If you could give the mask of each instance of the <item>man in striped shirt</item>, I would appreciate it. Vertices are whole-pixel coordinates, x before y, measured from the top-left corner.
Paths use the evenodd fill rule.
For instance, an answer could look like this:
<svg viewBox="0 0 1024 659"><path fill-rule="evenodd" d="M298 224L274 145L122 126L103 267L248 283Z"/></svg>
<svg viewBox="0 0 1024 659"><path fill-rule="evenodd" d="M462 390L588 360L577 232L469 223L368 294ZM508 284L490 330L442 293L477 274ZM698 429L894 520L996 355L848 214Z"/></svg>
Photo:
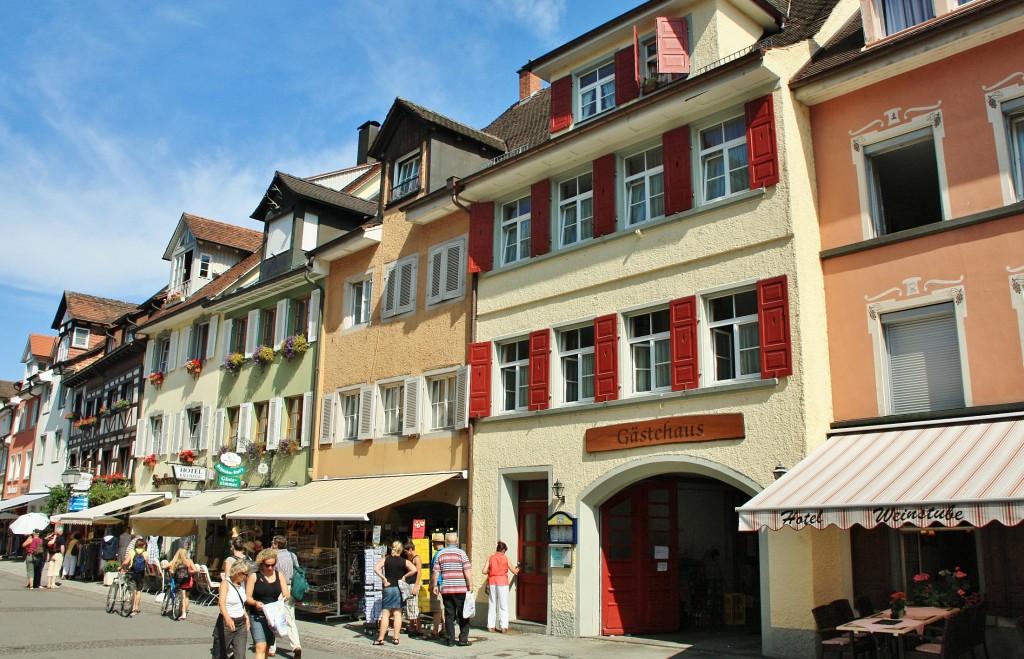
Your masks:
<svg viewBox="0 0 1024 659"><path fill-rule="evenodd" d="M463 609L467 594L473 591L471 566L468 556L458 546L458 535L450 531L445 537L446 547L434 555L434 565L431 575L431 590L436 595L440 594L444 604L447 645L471 646L468 639L470 619L463 617ZM455 621L457 617L459 624L459 641L455 643ZM441 586L437 585L440 576Z"/></svg>

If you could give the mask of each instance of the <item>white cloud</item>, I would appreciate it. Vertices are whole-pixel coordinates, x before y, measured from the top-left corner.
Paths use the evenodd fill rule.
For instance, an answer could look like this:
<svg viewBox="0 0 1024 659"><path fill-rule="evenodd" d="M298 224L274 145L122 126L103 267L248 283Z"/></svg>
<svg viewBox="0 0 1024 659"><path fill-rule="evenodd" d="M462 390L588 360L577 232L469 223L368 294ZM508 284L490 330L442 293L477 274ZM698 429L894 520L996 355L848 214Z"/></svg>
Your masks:
<svg viewBox="0 0 1024 659"><path fill-rule="evenodd" d="M520 22L526 29L535 34L538 39L552 46L559 36L562 20L566 12L566 0L495 0L494 5L498 12L506 12L512 17Z"/></svg>

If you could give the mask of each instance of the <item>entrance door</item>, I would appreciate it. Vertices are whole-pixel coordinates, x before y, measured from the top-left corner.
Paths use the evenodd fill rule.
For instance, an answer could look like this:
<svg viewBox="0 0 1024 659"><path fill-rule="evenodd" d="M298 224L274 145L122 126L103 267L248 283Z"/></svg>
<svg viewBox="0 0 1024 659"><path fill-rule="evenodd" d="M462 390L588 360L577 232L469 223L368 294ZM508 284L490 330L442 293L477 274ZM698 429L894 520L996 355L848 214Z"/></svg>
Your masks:
<svg viewBox="0 0 1024 659"><path fill-rule="evenodd" d="M677 543L677 489L674 482L654 481L639 484L615 496L602 507L601 547L602 551L602 633L608 635L669 632L677 630L679 625L679 585Z"/></svg>
<svg viewBox="0 0 1024 659"><path fill-rule="evenodd" d="M516 578L517 590L517 618L543 623L547 621L548 576L546 522L548 511L548 501L524 500L524 494L532 490L537 489L546 494L547 488L547 481L538 481L542 485L538 488L527 488L520 484L520 496L518 526L519 530L519 555L521 563L519 574Z"/></svg>

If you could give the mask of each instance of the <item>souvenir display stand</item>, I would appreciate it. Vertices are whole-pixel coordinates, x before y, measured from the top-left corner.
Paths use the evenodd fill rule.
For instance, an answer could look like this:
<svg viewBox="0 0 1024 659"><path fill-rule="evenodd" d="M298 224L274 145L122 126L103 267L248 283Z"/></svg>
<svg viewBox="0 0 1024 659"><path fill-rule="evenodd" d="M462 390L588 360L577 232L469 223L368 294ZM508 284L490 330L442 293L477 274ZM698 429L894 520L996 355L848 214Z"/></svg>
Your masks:
<svg viewBox="0 0 1024 659"><path fill-rule="evenodd" d="M301 544L296 552L301 566L305 568L309 589L302 602L296 603L296 609L313 614L339 614L338 586L339 554L337 547L317 547L301 548Z"/></svg>

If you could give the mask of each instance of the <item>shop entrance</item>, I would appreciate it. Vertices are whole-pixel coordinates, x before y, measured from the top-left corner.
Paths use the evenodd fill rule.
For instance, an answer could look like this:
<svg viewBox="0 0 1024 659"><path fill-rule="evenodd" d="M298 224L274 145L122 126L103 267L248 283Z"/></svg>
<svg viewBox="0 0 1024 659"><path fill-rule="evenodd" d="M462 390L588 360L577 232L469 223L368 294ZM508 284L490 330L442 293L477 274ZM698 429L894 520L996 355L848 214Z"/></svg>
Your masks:
<svg viewBox="0 0 1024 659"><path fill-rule="evenodd" d="M727 484L709 477L664 475L638 482L612 496L601 507L601 632L607 635L645 635L678 634L682 640L699 635L702 642L714 636L751 636L759 648L759 601L758 546L756 534L739 534L735 507L747 501L750 496Z"/></svg>
<svg viewBox="0 0 1024 659"><path fill-rule="evenodd" d="M547 622L548 576L546 523L548 512L548 490L547 481L524 481L519 484L519 511L518 515L520 571L516 579L516 615L518 619L540 622Z"/></svg>

